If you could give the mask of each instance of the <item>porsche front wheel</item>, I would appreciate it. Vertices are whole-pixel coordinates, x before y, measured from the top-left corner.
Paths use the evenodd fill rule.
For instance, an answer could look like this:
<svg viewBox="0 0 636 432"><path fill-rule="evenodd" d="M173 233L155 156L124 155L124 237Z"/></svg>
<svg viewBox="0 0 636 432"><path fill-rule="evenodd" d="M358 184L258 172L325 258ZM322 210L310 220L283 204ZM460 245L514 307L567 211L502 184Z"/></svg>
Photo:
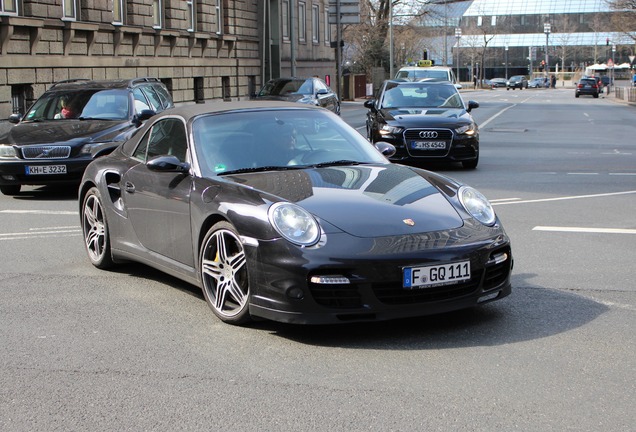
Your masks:
<svg viewBox="0 0 636 432"><path fill-rule="evenodd" d="M242 324L250 321L248 301L250 293L246 257L244 248L236 230L228 222L219 222L208 231L203 242L200 255L200 270L204 296L208 304L216 316L224 322L232 324Z"/></svg>
<svg viewBox="0 0 636 432"><path fill-rule="evenodd" d="M93 187L87 193L84 198L82 208L82 229L85 245L89 258L94 266L101 269L110 268L113 264L108 226L100 193L97 188Z"/></svg>

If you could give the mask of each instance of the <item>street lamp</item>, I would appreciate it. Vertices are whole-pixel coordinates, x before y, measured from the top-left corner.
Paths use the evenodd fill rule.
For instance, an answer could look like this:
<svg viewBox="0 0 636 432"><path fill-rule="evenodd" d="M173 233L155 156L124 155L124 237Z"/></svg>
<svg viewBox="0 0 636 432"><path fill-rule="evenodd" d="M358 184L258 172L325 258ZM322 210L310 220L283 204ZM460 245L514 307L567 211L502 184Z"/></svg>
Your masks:
<svg viewBox="0 0 636 432"><path fill-rule="evenodd" d="M613 86L614 81L614 77L615 71L614 73L615 63L615 58L616 46L613 42L612 47L612 59L611 78L610 83L608 87L607 94L609 94L612 84Z"/></svg>
<svg viewBox="0 0 636 432"><path fill-rule="evenodd" d="M509 48L507 44L505 46L505 77L507 81L508 79L508 52Z"/></svg>
<svg viewBox="0 0 636 432"><path fill-rule="evenodd" d="M456 66L457 70L456 78L459 83L460 81L460 54L459 50L461 35L462 37L462 32L461 28L456 28L455 31L455 36L457 39L457 62Z"/></svg>
<svg viewBox="0 0 636 432"><path fill-rule="evenodd" d="M546 75L550 76L549 75L549 58L548 51L549 39L549 35L551 31L551 24L549 23L545 23L544 26L544 32L546 36L545 55L545 65Z"/></svg>

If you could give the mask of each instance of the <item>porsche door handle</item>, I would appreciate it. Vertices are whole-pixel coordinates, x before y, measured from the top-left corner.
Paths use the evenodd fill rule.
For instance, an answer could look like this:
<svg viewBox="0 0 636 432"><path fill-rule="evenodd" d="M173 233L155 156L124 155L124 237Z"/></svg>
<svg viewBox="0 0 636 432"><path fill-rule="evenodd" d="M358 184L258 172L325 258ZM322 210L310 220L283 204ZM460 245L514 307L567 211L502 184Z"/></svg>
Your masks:
<svg viewBox="0 0 636 432"><path fill-rule="evenodd" d="M131 194L135 192L135 185L130 182L126 182L125 185L125 190L127 193L131 193Z"/></svg>

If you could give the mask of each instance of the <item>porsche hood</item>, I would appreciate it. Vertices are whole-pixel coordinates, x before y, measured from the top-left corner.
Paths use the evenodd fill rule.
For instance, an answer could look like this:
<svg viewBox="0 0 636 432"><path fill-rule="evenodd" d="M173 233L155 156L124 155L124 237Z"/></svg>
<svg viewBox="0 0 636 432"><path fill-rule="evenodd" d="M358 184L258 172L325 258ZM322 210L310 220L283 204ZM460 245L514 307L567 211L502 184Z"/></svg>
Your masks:
<svg viewBox="0 0 636 432"><path fill-rule="evenodd" d="M427 179L408 167L391 164L384 165L344 166L247 174L241 174L239 183L259 191L300 205L322 220L354 236L363 237L394 236L460 228L464 221L443 193ZM237 181L240 176L226 176L226 180Z"/></svg>

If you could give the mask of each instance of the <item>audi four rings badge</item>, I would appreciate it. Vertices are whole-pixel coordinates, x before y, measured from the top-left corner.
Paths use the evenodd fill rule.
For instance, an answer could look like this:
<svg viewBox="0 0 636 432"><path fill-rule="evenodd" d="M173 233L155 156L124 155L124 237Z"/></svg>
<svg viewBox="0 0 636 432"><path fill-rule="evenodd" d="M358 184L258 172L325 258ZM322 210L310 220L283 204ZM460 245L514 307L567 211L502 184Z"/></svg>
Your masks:
<svg viewBox="0 0 636 432"><path fill-rule="evenodd" d="M438 132L436 131L420 131L419 133L419 137L422 138L437 138L438 136Z"/></svg>

